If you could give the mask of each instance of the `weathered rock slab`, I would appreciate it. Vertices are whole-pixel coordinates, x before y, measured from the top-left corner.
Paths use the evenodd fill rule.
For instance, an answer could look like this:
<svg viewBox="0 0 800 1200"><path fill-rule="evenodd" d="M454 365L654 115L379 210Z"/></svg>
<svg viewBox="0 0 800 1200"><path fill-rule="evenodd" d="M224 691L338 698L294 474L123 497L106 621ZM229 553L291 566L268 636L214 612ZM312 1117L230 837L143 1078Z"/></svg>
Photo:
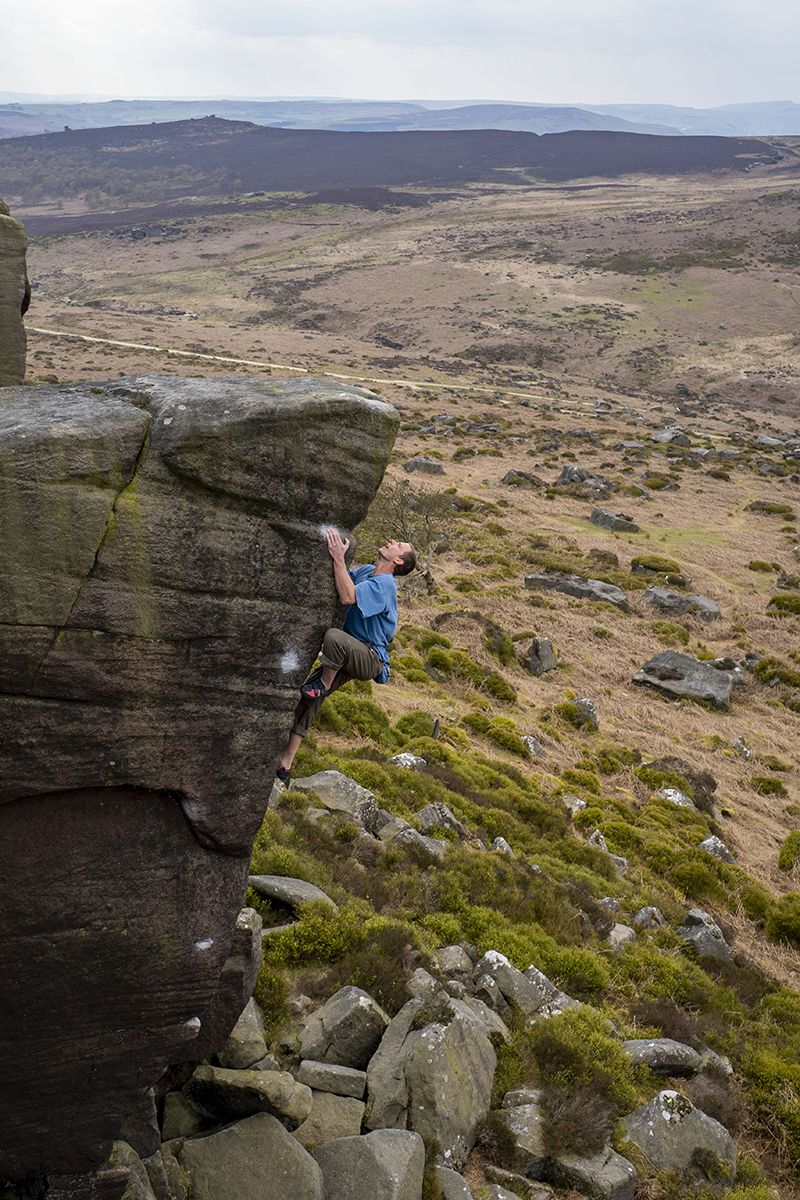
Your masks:
<svg viewBox="0 0 800 1200"><path fill-rule="evenodd" d="M325 1200L322 1173L314 1159L274 1117L262 1113L230 1125L208 1136L185 1141L177 1154L178 1161L188 1174L192 1200L264 1200L267 1179L270 1200Z"/></svg>
<svg viewBox="0 0 800 1200"><path fill-rule="evenodd" d="M313 792L325 808L335 812L342 812L354 817L369 833L377 833L376 823L378 814L378 804L373 793L337 770L325 770L310 776L294 780L291 787L296 790Z"/></svg>
<svg viewBox="0 0 800 1200"><path fill-rule="evenodd" d="M368 1196L372 1200L420 1200L425 1166L425 1150L422 1138L414 1132L396 1129L381 1129L365 1136L339 1139L328 1143L315 1152L315 1157L321 1168L324 1179L326 1200L364 1200Z"/></svg>
<svg viewBox="0 0 800 1200"><path fill-rule="evenodd" d="M629 604L625 592L617 586L595 579L560 573L536 573L525 577L525 587L537 590L551 590L558 591L576 598L612 604L624 611L629 611Z"/></svg>
<svg viewBox="0 0 800 1200"><path fill-rule="evenodd" d="M592 1156L562 1155L556 1158L549 1169L548 1178L560 1187L571 1188L595 1200L634 1200L637 1175L635 1168L627 1159L608 1147Z"/></svg>
<svg viewBox="0 0 800 1200"><path fill-rule="evenodd" d="M647 1104L637 1109L623 1120L624 1135L637 1146L656 1169L674 1171L685 1177L700 1177L698 1158L703 1157L703 1166L708 1167L711 1158L718 1167L730 1186L734 1182L736 1168L736 1147L728 1131L718 1122L697 1108L684 1096L674 1091L665 1090Z"/></svg>
<svg viewBox="0 0 800 1200"><path fill-rule="evenodd" d="M729 673L715 668L690 656L669 649L654 656L633 676L633 683L652 688L671 698L689 698L707 703L718 709L727 711L730 707L732 680Z"/></svg>
<svg viewBox="0 0 800 1200"><path fill-rule="evenodd" d="M623 1042L623 1050L635 1065L645 1064L653 1073L674 1076L684 1075L691 1076L701 1068L702 1060L700 1054L691 1047L668 1038L656 1039L630 1039Z"/></svg>
<svg viewBox="0 0 800 1200"><path fill-rule="evenodd" d="M367 1065L378 1046L389 1023L389 1018L375 1001L363 990L348 984L341 989L310 1017L301 1037L300 1049L302 1058L325 1063L332 1063L360 1070Z"/></svg>

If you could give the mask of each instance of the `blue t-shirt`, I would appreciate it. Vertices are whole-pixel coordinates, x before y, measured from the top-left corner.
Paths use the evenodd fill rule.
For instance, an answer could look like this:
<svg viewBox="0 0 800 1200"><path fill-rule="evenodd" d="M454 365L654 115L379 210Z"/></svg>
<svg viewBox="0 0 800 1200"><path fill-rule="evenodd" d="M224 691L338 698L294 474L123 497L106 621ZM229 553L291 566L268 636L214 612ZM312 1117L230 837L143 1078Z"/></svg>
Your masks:
<svg viewBox="0 0 800 1200"><path fill-rule="evenodd" d="M390 574L375 575L374 565L367 564L350 570L349 574L355 586L356 599L354 604L348 606L343 627L345 632L372 647L382 663L382 670L376 677L376 682L387 683L389 678L389 646L396 632L398 620L397 589L395 578Z"/></svg>

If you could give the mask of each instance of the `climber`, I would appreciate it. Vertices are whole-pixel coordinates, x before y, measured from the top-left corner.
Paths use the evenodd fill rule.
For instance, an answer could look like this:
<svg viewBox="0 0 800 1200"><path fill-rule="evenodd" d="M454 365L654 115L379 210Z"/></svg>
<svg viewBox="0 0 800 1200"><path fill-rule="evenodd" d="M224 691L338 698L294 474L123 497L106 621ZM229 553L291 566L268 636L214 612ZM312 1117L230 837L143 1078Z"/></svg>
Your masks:
<svg viewBox="0 0 800 1200"><path fill-rule="evenodd" d="M396 632L398 615L396 578L409 574L416 567L416 553L410 543L391 540L379 549L375 563L348 569L344 559L350 543L331 527L326 533L328 549L333 561L334 582L340 601L347 606L343 628L331 628L325 634L319 664L302 687L291 734L276 773L276 778L285 783L289 779L294 758L324 699L351 679L370 680L385 684L389 678L389 646Z"/></svg>

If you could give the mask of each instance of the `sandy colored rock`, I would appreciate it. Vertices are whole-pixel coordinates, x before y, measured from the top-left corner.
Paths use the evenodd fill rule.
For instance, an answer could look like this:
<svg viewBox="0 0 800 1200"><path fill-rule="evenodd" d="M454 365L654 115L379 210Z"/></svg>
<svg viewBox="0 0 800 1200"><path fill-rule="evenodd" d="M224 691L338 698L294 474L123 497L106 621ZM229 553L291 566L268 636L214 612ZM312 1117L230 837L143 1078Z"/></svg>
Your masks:
<svg viewBox="0 0 800 1200"><path fill-rule="evenodd" d="M11 216L8 208L0 199L0 387L22 383L25 373L26 351L26 339L21 311L27 288L26 253L27 242L22 225Z"/></svg>

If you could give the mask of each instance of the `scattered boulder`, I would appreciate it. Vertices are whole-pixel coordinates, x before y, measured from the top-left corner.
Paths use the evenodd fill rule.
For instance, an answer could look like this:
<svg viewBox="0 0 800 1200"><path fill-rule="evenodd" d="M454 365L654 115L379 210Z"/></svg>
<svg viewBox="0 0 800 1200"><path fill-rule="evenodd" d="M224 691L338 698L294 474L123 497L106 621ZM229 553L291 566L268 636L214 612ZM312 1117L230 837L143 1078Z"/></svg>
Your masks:
<svg viewBox="0 0 800 1200"><path fill-rule="evenodd" d="M603 508L595 507L592 511L589 519L595 525L615 531L634 533L639 531L640 527L635 522L633 518L625 514L615 514Z"/></svg>
<svg viewBox="0 0 800 1200"><path fill-rule="evenodd" d="M656 1039L631 1039L623 1042L623 1049L635 1065L644 1064L654 1073L672 1076L691 1076L701 1069L702 1061L700 1054L691 1047L668 1038Z"/></svg>
<svg viewBox="0 0 800 1200"><path fill-rule="evenodd" d="M563 466L560 473L554 482L555 487L569 488L577 492L588 494L601 498L606 498L616 489L616 485L610 480L594 473L591 469L568 463Z"/></svg>
<svg viewBox="0 0 800 1200"><path fill-rule="evenodd" d="M722 613L716 602L705 596L688 594L675 591L665 587L652 586L646 589L644 596L645 601L662 612L673 615L691 614L704 621L710 621L718 619Z"/></svg>
<svg viewBox="0 0 800 1200"><path fill-rule="evenodd" d="M356 1098L338 1095L325 1091L313 1091L312 1096L311 1112L306 1119L294 1132L293 1136L306 1149L311 1152L325 1144L339 1138L355 1137L360 1135L365 1106L364 1102Z"/></svg>
<svg viewBox="0 0 800 1200"><path fill-rule="evenodd" d="M721 861L731 864L736 863L736 858L721 839L715 835L710 835L700 842L699 848L705 851Z"/></svg>
<svg viewBox="0 0 800 1200"><path fill-rule="evenodd" d="M599 727L599 715L594 701L587 697L579 697L571 702L573 706L578 712L580 719L580 727L593 731L597 731Z"/></svg>
<svg viewBox="0 0 800 1200"><path fill-rule="evenodd" d="M732 1186L736 1172L736 1147L728 1131L718 1122L695 1107L688 1098L672 1090L665 1090L652 1100L623 1119L623 1126L626 1138L633 1142L657 1170L671 1170L688 1179L716 1179Z"/></svg>
<svg viewBox="0 0 800 1200"><path fill-rule="evenodd" d="M465 1179L450 1168L441 1166L434 1169L434 1176L441 1193L441 1200L473 1200L473 1194Z"/></svg>
<svg viewBox="0 0 800 1200"><path fill-rule="evenodd" d="M336 911L338 907L323 890L303 880L288 877L267 875L249 876L249 885L259 895L294 909L309 903L322 902Z"/></svg>
<svg viewBox="0 0 800 1200"><path fill-rule="evenodd" d="M526 587L535 590L551 590L558 591L576 598L612 604L626 612L630 610L626 593L618 587L600 580L562 573L553 572L551 573L538 573L526 576L524 582Z"/></svg>
<svg viewBox="0 0 800 1200"><path fill-rule="evenodd" d="M306 1120L311 1110L311 1089L296 1082L289 1072L272 1071L232 1070L203 1064L197 1067L184 1089L186 1097L208 1115L226 1120L266 1112L281 1119L288 1127L294 1128Z"/></svg>
<svg viewBox="0 0 800 1200"><path fill-rule="evenodd" d="M441 864L445 859L448 847L448 843L440 839L430 837L420 833L412 827L409 826L398 831L392 839L394 844L413 848L426 862L434 864Z"/></svg>
<svg viewBox="0 0 800 1200"><path fill-rule="evenodd" d="M469 1019L457 1007L458 1001L443 1001L433 1004L417 999L409 1000L392 1021L368 1067L368 1105L364 1123L371 1129L407 1128L415 1130L435 1149L438 1161L457 1168L462 1165L475 1141L477 1129L488 1113L497 1058L489 1037L472 1015Z"/></svg>
<svg viewBox="0 0 800 1200"><path fill-rule="evenodd" d="M524 665L531 674L538 677L548 671L557 669L558 662L552 641L545 637L535 637L523 658Z"/></svg>
<svg viewBox="0 0 800 1200"><path fill-rule="evenodd" d="M522 734L521 739L531 757L540 758L545 756L545 752L544 748L537 738L529 734Z"/></svg>
<svg viewBox="0 0 800 1200"><path fill-rule="evenodd" d="M265 1180L269 1180L269 1200L325 1200L322 1173L317 1163L275 1117L262 1113L225 1127L202 1138L187 1139L177 1150L177 1160L187 1175L193 1200L264 1200Z"/></svg>
<svg viewBox="0 0 800 1200"><path fill-rule="evenodd" d="M636 1188L637 1173L632 1163L609 1147L587 1157L572 1154L560 1155L553 1160L548 1171L550 1181L560 1187L570 1188L596 1200L634 1200Z"/></svg>
<svg viewBox="0 0 800 1200"><path fill-rule="evenodd" d="M302 1061L296 1073L297 1081L316 1091L325 1092L348 1098L362 1099L366 1088L366 1072L332 1063L324 1063L307 1059Z"/></svg>
<svg viewBox="0 0 800 1200"><path fill-rule="evenodd" d="M310 776L294 780L291 786L293 790L308 791L313 792L322 806L332 811L343 812L351 816L370 833L377 834L378 803L373 793L339 771L325 770Z"/></svg>
<svg viewBox="0 0 800 1200"><path fill-rule="evenodd" d="M553 1016L572 1008L580 1007L580 1002L571 997L556 987L541 970L532 965L524 971L525 978L542 992L543 999L542 1003L536 1015L545 1018Z"/></svg>
<svg viewBox="0 0 800 1200"><path fill-rule="evenodd" d="M428 458L423 456L417 456L403 464L403 468L407 473L411 473L415 472L430 475L440 475L445 474L443 464L437 460Z"/></svg>
<svg viewBox="0 0 800 1200"><path fill-rule="evenodd" d="M545 1142L545 1120L539 1099L527 1104L502 1108L492 1113L482 1139L483 1152L498 1166L531 1179L540 1179L544 1177L547 1154Z"/></svg>
<svg viewBox="0 0 800 1200"><path fill-rule="evenodd" d="M121 1169L127 1172L128 1180L121 1200L157 1200L145 1165L140 1157L130 1145L123 1141L116 1141L112 1147L108 1162L111 1167ZM52 1190L48 1188L48 1195L52 1195Z"/></svg>
<svg viewBox="0 0 800 1200"><path fill-rule="evenodd" d="M633 676L632 683L650 687L671 698L689 698L707 703L718 709L726 711L730 708L732 680L728 672L718 670L706 663L672 650L666 650L654 656Z"/></svg>
<svg viewBox="0 0 800 1200"><path fill-rule="evenodd" d="M614 924L607 937L610 948L616 953L621 952L628 945L636 940L636 931L629 926L621 923Z"/></svg>
<svg viewBox="0 0 800 1200"><path fill-rule="evenodd" d="M561 797L563 805L574 818L577 815L588 807L587 802L581 798L571 794L566 794Z"/></svg>
<svg viewBox="0 0 800 1200"><path fill-rule="evenodd" d="M666 927L667 923L666 919L660 909L655 906L645 906L636 911L631 919L631 923L636 930L640 932L647 930Z"/></svg>
<svg viewBox="0 0 800 1200"><path fill-rule="evenodd" d="M501 484L514 487L533 488L539 489L546 486L543 480L536 476L524 471L513 469L508 470L501 480Z"/></svg>
<svg viewBox="0 0 800 1200"><path fill-rule="evenodd" d="M733 962L733 954L719 926L709 914L703 910L694 908L687 913L684 924L677 929L678 935L687 943L693 946L699 958Z"/></svg>
<svg viewBox="0 0 800 1200"><path fill-rule="evenodd" d="M236 1070L246 1069L265 1057L268 1052L264 1034L264 1022L263 1015L255 999L251 997L223 1047L217 1055L220 1065L225 1068Z"/></svg>
<svg viewBox="0 0 800 1200"><path fill-rule="evenodd" d="M412 1131L384 1128L360 1137L348 1137L329 1142L316 1151L314 1156L320 1166L324 1180L326 1200L401 1200L421 1200L425 1166L425 1148L422 1138Z"/></svg>
<svg viewBox="0 0 800 1200"><path fill-rule="evenodd" d="M375 1001L363 990L350 984L341 989L310 1017L301 1036L300 1049L302 1058L361 1069L367 1065L378 1046L389 1023L389 1018Z"/></svg>
<svg viewBox="0 0 800 1200"><path fill-rule="evenodd" d="M664 787L653 794L658 798L663 799L677 806L697 810L694 802L684 792L677 788L671 787Z"/></svg>
<svg viewBox="0 0 800 1200"><path fill-rule="evenodd" d="M671 426L660 430L651 435L651 441L665 445L690 446L690 438L683 429L677 426Z"/></svg>
<svg viewBox="0 0 800 1200"><path fill-rule="evenodd" d="M407 752L402 752L387 760L391 764L407 770L421 771L427 766L427 762L423 757Z"/></svg>
<svg viewBox="0 0 800 1200"><path fill-rule="evenodd" d="M456 834L461 840L467 836L467 831L463 824L457 819L448 806L440 802L433 802L420 809L416 815L419 826L423 833L427 833L437 827L446 829Z"/></svg>
<svg viewBox="0 0 800 1200"><path fill-rule="evenodd" d="M508 857L514 859L517 857L510 845L505 838L501 836L497 836L492 842L491 849Z"/></svg>
<svg viewBox="0 0 800 1200"><path fill-rule="evenodd" d="M439 970L443 976L451 975L472 974L474 966L471 957L461 945L447 945L436 950L436 957Z"/></svg>
<svg viewBox="0 0 800 1200"><path fill-rule="evenodd" d="M515 1006L528 1016L536 1014L555 989L546 977L537 972L536 977L530 978L513 966L505 956L493 949L485 953L476 966L474 974L477 982L487 976L493 980L507 1004Z"/></svg>

